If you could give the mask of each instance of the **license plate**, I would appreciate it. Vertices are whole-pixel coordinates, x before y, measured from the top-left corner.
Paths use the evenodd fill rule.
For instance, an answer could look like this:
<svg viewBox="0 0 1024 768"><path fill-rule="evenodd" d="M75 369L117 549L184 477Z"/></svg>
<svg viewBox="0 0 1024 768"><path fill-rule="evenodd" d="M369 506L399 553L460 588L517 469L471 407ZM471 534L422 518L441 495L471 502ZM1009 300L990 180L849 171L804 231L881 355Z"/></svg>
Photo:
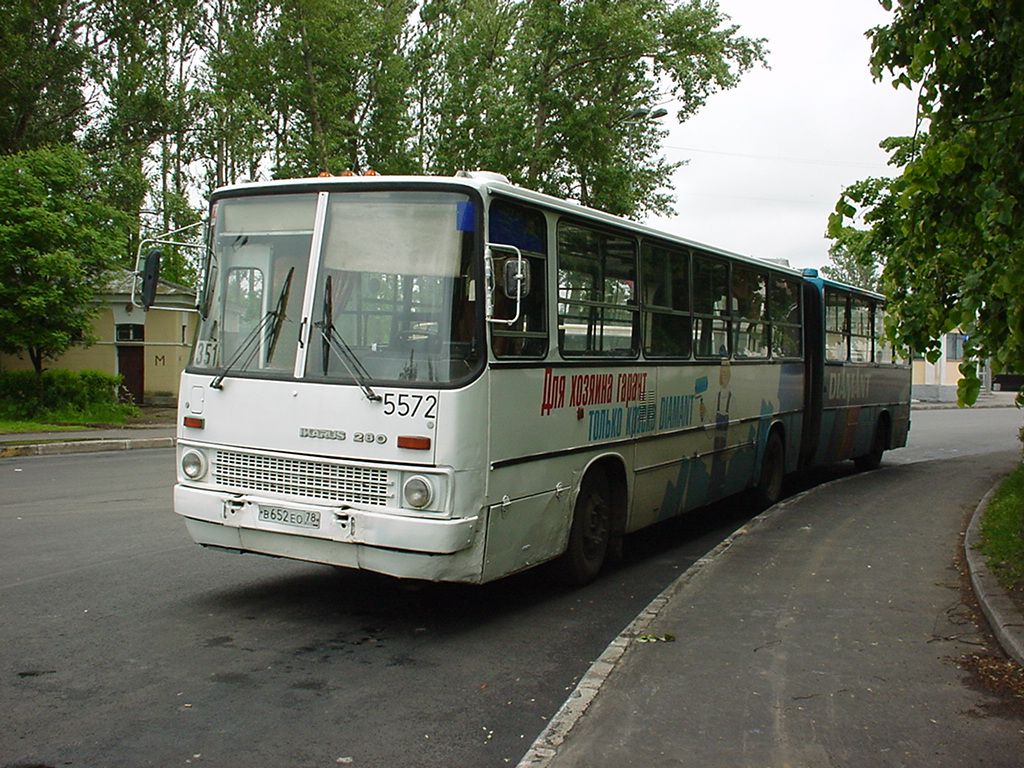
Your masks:
<svg viewBox="0 0 1024 768"><path fill-rule="evenodd" d="M315 529L320 528L320 512L313 510L296 510L278 507L259 505L258 521L300 528Z"/></svg>

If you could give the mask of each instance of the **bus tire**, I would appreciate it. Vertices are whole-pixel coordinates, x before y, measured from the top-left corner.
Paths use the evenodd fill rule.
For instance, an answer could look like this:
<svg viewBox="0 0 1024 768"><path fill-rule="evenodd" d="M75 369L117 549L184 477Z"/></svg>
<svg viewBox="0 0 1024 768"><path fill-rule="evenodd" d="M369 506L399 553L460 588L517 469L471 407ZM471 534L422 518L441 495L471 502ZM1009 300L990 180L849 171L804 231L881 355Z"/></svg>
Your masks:
<svg viewBox="0 0 1024 768"><path fill-rule="evenodd" d="M880 466L883 454L887 445L887 431L884 417L877 422L872 441L872 446L870 450L867 454L854 458L855 467L861 471L867 471L876 469Z"/></svg>
<svg viewBox="0 0 1024 768"><path fill-rule="evenodd" d="M781 498L782 488L785 472L785 450L778 430L773 430L770 434L766 445L760 472L754 493L759 504L768 507L772 506Z"/></svg>
<svg viewBox="0 0 1024 768"><path fill-rule="evenodd" d="M585 475L575 504L567 548L558 563L563 580L574 585L584 585L594 580L604 564L611 540L613 503L610 484L606 474L600 471L591 471Z"/></svg>

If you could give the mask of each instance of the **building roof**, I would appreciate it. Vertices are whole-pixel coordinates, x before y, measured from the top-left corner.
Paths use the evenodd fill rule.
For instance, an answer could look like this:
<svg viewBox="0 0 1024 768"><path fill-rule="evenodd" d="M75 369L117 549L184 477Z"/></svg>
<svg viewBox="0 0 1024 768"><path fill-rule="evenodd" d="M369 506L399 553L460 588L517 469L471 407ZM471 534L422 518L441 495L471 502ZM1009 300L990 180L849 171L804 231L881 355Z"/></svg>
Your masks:
<svg viewBox="0 0 1024 768"><path fill-rule="evenodd" d="M100 303L117 303L131 301L133 289L137 276L135 272L122 268L114 270L103 291L97 295L96 300ZM197 293L195 289L166 280L160 279L158 283L157 294L160 299L159 303L183 309L192 309L195 305Z"/></svg>

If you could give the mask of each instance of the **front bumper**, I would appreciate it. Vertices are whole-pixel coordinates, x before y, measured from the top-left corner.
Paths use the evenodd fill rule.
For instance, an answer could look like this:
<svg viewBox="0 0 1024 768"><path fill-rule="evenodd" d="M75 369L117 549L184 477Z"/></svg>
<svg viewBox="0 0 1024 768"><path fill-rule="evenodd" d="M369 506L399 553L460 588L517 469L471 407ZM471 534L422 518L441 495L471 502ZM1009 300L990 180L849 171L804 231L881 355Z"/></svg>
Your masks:
<svg viewBox="0 0 1024 768"><path fill-rule="evenodd" d="M437 580L477 581L483 554L481 517L436 519L400 515L356 509L346 506L324 506L198 489L178 483L174 489L174 510L185 518L190 535L197 543L216 547L382 572L401 577ZM301 528L258 519L261 506L319 512L319 525L315 528Z"/></svg>

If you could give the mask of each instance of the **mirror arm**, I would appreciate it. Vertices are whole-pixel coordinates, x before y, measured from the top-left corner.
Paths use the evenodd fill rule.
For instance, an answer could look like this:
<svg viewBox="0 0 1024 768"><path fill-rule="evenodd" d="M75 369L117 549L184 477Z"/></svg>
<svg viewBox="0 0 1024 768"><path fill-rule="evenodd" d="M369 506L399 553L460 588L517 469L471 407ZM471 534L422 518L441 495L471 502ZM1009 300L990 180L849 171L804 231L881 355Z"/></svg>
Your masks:
<svg viewBox="0 0 1024 768"><path fill-rule="evenodd" d="M521 315L522 293L522 284L525 278L523 268L524 260L520 249L515 246L496 243L486 243L487 255L486 261L488 273L487 319L489 323L498 324L504 324L510 327L519 321ZM517 259L516 286L516 310L513 319L493 318L493 301L492 294L494 289L493 266L493 260L490 253L491 250L504 250L514 252Z"/></svg>

